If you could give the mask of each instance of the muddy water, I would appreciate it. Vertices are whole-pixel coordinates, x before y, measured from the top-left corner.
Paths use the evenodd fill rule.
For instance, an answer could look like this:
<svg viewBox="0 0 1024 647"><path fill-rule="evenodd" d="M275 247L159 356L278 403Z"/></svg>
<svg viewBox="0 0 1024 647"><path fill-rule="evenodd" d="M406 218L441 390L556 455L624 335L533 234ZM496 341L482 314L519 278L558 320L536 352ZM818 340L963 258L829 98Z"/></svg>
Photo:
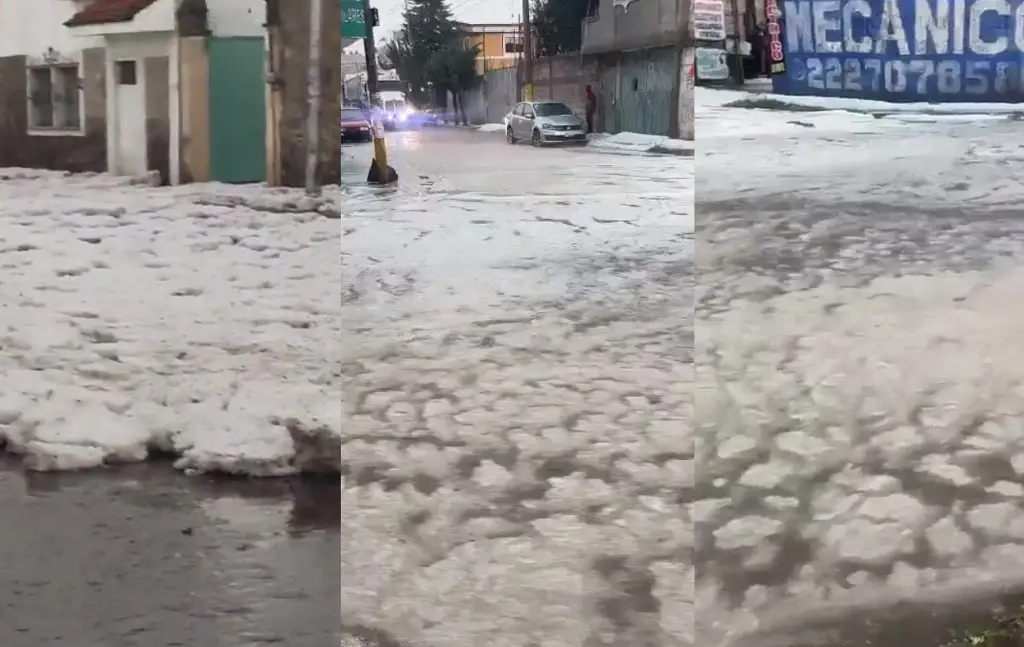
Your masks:
<svg viewBox="0 0 1024 647"><path fill-rule="evenodd" d="M10 464L0 464L0 643L5 647L86 646L125 647L200 646L235 647L278 644L294 647L320 647L340 644L339 612L340 486L334 483L232 482L187 477L159 465L133 467L100 474L25 475Z"/></svg>

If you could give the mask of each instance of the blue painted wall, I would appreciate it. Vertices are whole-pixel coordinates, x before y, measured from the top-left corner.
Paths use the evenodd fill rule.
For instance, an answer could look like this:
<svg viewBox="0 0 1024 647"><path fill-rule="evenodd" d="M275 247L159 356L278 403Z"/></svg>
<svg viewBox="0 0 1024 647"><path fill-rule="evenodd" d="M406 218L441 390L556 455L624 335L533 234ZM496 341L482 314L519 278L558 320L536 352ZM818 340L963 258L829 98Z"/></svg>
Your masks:
<svg viewBox="0 0 1024 647"><path fill-rule="evenodd" d="M782 94L864 98L893 102L1024 102L1024 0L780 0L780 24L785 56L785 73L772 78L775 91Z"/></svg>

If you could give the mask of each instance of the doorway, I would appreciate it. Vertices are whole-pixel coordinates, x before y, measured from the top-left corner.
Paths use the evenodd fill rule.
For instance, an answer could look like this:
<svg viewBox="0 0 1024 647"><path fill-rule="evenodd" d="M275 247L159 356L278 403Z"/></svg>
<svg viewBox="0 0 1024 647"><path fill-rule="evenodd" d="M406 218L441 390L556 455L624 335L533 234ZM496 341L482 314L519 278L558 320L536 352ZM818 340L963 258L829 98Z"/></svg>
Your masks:
<svg viewBox="0 0 1024 647"><path fill-rule="evenodd" d="M115 85L114 90L116 128L115 133L116 149L114 174L130 176L143 176L147 172L145 95L140 72L141 67L137 60L116 60L114 64Z"/></svg>

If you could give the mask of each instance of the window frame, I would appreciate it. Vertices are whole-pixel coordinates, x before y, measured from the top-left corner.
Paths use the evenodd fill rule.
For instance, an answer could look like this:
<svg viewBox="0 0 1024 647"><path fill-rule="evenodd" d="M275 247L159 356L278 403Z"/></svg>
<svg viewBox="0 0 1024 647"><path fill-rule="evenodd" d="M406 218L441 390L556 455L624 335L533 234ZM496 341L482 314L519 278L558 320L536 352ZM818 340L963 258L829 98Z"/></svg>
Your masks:
<svg viewBox="0 0 1024 647"><path fill-rule="evenodd" d="M507 33L502 35L503 37L503 56L523 56L525 49L523 37L519 34L511 34ZM514 46L512 50L509 49L510 45ZM514 48L518 46L518 50Z"/></svg>
<svg viewBox="0 0 1024 647"><path fill-rule="evenodd" d="M26 84L27 134L34 136L83 136L85 132L85 113L81 71L83 66L78 61L58 61L52 62L33 63L26 65ZM47 70L50 76L51 126L40 125L39 115L41 110L34 98L36 91L35 81L37 73ZM61 87L68 78L61 71L74 70L74 88ZM63 121L67 122L70 115L74 115L76 123L71 125L59 124ZM71 91L75 93L75 101L70 103L66 100ZM58 101L58 96L64 96L63 101Z"/></svg>

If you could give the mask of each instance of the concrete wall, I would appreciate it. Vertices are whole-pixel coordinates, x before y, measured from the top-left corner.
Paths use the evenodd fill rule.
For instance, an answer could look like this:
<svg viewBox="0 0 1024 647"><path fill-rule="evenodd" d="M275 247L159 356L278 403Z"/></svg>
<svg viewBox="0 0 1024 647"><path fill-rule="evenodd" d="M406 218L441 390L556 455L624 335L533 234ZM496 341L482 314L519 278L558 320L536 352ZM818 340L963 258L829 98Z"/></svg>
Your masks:
<svg viewBox="0 0 1024 647"><path fill-rule="evenodd" d="M575 55L538 58L534 66L535 98L539 100L556 100L564 102L581 115L585 109L585 88L587 84L597 84L599 79L597 59ZM519 77L516 69L493 70L484 75L482 84L466 96L467 116L472 124L500 123L502 119L519 100Z"/></svg>
<svg viewBox="0 0 1024 647"><path fill-rule="evenodd" d="M103 171L106 164L104 64L101 38L77 38L62 24L76 12L76 4L65 0L33 0L30 11L15 12L12 7L5 9L0 24L0 101L3 107L0 111L0 166L20 166L80 171ZM84 118L80 131L64 135L54 132L29 134L27 83L28 66L44 63L46 59L78 64L82 89L79 96Z"/></svg>
<svg viewBox="0 0 1024 647"><path fill-rule="evenodd" d="M204 182L210 180L210 124L208 88L209 84L209 71L205 37L187 37L181 39L179 59L181 96L181 137L180 141L181 175L181 182Z"/></svg>
<svg viewBox="0 0 1024 647"><path fill-rule="evenodd" d="M687 23L689 3L684 0L600 0L597 17L584 22L582 53L595 54L639 48L675 45L689 37Z"/></svg>
<svg viewBox="0 0 1024 647"><path fill-rule="evenodd" d="M680 119L679 132L682 139L691 141L695 140L695 108L694 104L695 94L695 79L694 70L695 60L693 48L685 48L682 54L678 115Z"/></svg>
<svg viewBox="0 0 1024 647"><path fill-rule="evenodd" d="M29 127L27 82L27 58L23 56L7 56L0 58L0 117L0 167L14 166L86 172L105 172L107 159L105 108L105 57L102 49L89 49L75 54L81 62L80 73L82 87L80 99L84 107L84 121L82 131L71 134L30 134Z"/></svg>
<svg viewBox="0 0 1024 647"><path fill-rule="evenodd" d="M538 100L556 100L561 101L580 114L585 112L585 87L589 84L596 85L599 79L598 61L594 58L575 55L539 58L534 67L535 85L535 95Z"/></svg>
<svg viewBox="0 0 1024 647"><path fill-rule="evenodd" d="M106 37L106 57L108 84L105 110L108 123L114 123L118 118L118 107L115 100L114 62L119 59L134 59L140 61L140 82L144 84L146 117L146 141L130 144L145 147L147 159L147 170L157 170L165 182L170 182L170 120L169 61L174 48L172 38L168 35L117 34ZM116 150L117 129L111 127L106 134L108 151L107 169L113 169L119 166L111 153ZM150 69L156 74L156 78L149 78ZM156 105L162 101L163 106Z"/></svg>
<svg viewBox="0 0 1024 647"><path fill-rule="evenodd" d="M147 57L142 60L145 82L146 137L148 169L159 173L164 184L170 183L170 90L169 86L170 76L169 56Z"/></svg>
<svg viewBox="0 0 1024 647"><path fill-rule="evenodd" d="M268 117L275 122L270 130L272 142L268 149L268 155L276 155L282 183L289 186L304 186L306 150L306 117L308 113L308 61L310 0L273 0L267 17L275 33L273 47L281 49L275 56L280 62L280 83L278 101L272 99ZM340 182L341 158L340 134L341 73L340 68L340 2L323 2L320 79L322 87L322 107L320 117L320 154L318 162L318 175L321 184L336 184Z"/></svg>

